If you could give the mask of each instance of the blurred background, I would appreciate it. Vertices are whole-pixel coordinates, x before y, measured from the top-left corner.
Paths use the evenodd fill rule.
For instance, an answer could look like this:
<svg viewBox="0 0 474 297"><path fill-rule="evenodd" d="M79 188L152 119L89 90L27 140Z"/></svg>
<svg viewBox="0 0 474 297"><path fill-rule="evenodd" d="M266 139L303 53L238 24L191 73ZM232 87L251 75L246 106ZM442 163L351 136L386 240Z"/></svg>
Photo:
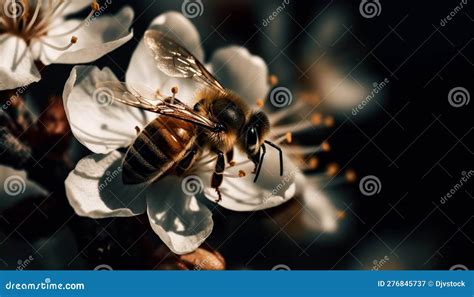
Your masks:
<svg viewBox="0 0 474 297"><path fill-rule="evenodd" d="M291 202L274 209L252 213L236 213L219 207L213 212L214 230L206 243L206 251L225 259L227 269L469 269L474 267L473 248L473 181L469 180L473 169L472 103L468 104L473 90L473 33L474 11L471 2L455 1L342 1L236 1L133 1L113 0L106 13L114 13L127 4L135 9L134 39L93 64L111 68L119 78L123 78L132 52L151 21L161 13L171 10L185 12L187 2L197 3L198 13L187 11L189 18L199 31L207 59L218 48L230 45L243 45L267 62L270 72L278 77L278 85L290 89L295 100L307 100L326 120L320 128L294 137L301 143L329 142L332 150L320 155L308 172L320 183L320 190L338 210L338 228L333 232L323 232L300 211L301 203ZM51 124L54 134L37 140L44 145L38 167L28 172L27 190L19 195L7 195L2 187L0 206L0 269L93 269L101 265L115 269L184 269L179 259L164 257L166 251L144 217L93 220L76 216L65 198L63 181L74 164L89 152L75 141L65 122L60 97L72 66L52 65L42 71L43 80L29 87L23 96L31 109L44 116L44 122ZM12 159L6 160L4 154L0 182L15 174L26 177L26 172L12 169ZM34 138L50 131L45 127L31 132ZM59 146L48 147L64 135ZM376 190L367 189L369 180Z"/></svg>

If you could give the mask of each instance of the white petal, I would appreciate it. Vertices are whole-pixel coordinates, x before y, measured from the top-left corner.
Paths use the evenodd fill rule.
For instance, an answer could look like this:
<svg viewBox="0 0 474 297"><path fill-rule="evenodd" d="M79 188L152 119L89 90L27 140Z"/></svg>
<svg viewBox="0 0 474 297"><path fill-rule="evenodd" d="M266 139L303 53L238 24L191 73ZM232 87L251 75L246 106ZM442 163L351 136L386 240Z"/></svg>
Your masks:
<svg viewBox="0 0 474 297"><path fill-rule="evenodd" d="M116 81L117 79L108 67L101 70L94 66L77 66L72 69L70 76L65 85L63 93L64 107L74 136L84 145L92 151L96 153L108 153L120 147L125 147L131 144L136 136L135 126L142 128L152 119L153 115L150 113L143 114L139 109L114 101L110 95L112 93L104 88L97 88L96 83L103 81Z"/></svg>
<svg viewBox="0 0 474 297"><path fill-rule="evenodd" d="M264 99L270 87L268 83L268 69L266 63L258 56L252 55L246 48L235 46L230 46L216 51L213 55L210 62L212 67L212 71L216 77L223 85L239 94L246 103L252 106L255 105L256 99Z"/></svg>
<svg viewBox="0 0 474 297"><path fill-rule="evenodd" d="M87 7L91 7L92 1L90 0L76 0L72 1L67 1L67 7L62 13L62 15L66 15L76 13L81 11Z"/></svg>
<svg viewBox="0 0 474 297"><path fill-rule="evenodd" d="M267 145L267 151L258 180L255 184L253 181L255 175L251 173L255 167L250 161L243 165L231 167L225 170L226 174L239 175L239 170L243 170L247 175L243 177L234 177L224 176L223 182L220 188L222 195L222 200L218 204L230 210L239 211L253 211L275 207L291 199L295 194L296 189L295 176L300 173L299 169L293 164L290 158L285 155L283 156L284 166L284 172L280 177L279 156L278 152ZM216 201L218 197L215 189L209 187L211 178L210 173L203 175L203 181L206 186L205 192L205 196L212 201ZM235 150L235 159L237 163L242 162L248 158L241 153Z"/></svg>
<svg viewBox="0 0 474 297"><path fill-rule="evenodd" d="M147 196L147 210L151 226L165 244L176 254L185 254L193 251L201 245L211 232L213 227L212 213L193 196L187 195L182 191L180 178L173 176L168 176L154 185L149 190Z"/></svg>
<svg viewBox="0 0 474 297"><path fill-rule="evenodd" d="M175 86L179 86L179 92L177 96L184 102L190 103L195 91L195 83L187 79L171 78L166 75L157 68L153 55L144 43L142 38L133 54L126 74L126 79L127 83L140 83L160 92L164 94L170 94L171 87ZM176 12L167 12L154 19L149 28L163 31L193 53L195 57L202 61L204 55L200 43L200 38L196 29L190 21L181 14Z"/></svg>
<svg viewBox="0 0 474 297"><path fill-rule="evenodd" d="M337 211L328 198L322 191L318 190L316 183L304 177L302 174L297 177L297 182L299 191L302 191L303 206L302 217L303 222L307 228L320 231L329 232L334 232L337 228Z"/></svg>
<svg viewBox="0 0 474 297"><path fill-rule="evenodd" d="M60 50L54 49L44 44L41 40L33 43L32 50L37 58L41 60L43 64L48 65L52 63L61 64L69 64L88 63L96 60L119 47L128 41L133 37L133 32L129 32L129 28L133 19L133 9L126 7L114 16L101 16L93 19L78 30L68 35L57 37L43 37L44 42L59 47L63 47L69 44L72 36L77 36L77 43L73 45L67 50ZM48 32L48 35L54 35L69 31L83 21L74 19L65 21L57 25L55 29Z"/></svg>
<svg viewBox="0 0 474 297"><path fill-rule="evenodd" d="M0 34L0 90L4 90L13 89L30 84L30 83L39 81L41 77L39 72L34 63L34 60L31 53L23 39L13 35L7 34Z"/></svg>
<svg viewBox="0 0 474 297"><path fill-rule="evenodd" d="M88 156L80 160L73 171L70 172L65 182L66 192L69 202L78 215L94 218L115 217L123 217L132 216L144 213L146 206L146 185L141 184L137 185L124 185L122 181L122 169L121 167L123 156L120 152L115 151L106 155L96 154Z"/></svg>

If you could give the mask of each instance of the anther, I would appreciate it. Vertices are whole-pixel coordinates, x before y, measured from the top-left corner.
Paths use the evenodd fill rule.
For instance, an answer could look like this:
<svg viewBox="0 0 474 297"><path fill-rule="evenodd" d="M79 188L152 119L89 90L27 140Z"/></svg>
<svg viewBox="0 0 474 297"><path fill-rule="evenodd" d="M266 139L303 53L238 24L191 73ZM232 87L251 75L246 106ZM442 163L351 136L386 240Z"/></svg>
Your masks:
<svg viewBox="0 0 474 297"><path fill-rule="evenodd" d="M96 0L93 0L91 4L91 9L97 12L98 11L100 10L100 6L97 2Z"/></svg>
<svg viewBox="0 0 474 297"><path fill-rule="evenodd" d="M173 96L177 94L178 92L178 86L173 86L171 89L171 91L173 95Z"/></svg>
<svg viewBox="0 0 474 297"><path fill-rule="evenodd" d="M239 170L239 174L238 172L239 177L245 177L246 175L245 171L241 170Z"/></svg>
<svg viewBox="0 0 474 297"><path fill-rule="evenodd" d="M348 182L353 183L356 179L356 175L354 170L350 169L348 169L345 173L345 177Z"/></svg>
<svg viewBox="0 0 474 297"><path fill-rule="evenodd" d="M321 114L317 113L311 116L311 123L316 126L321 124L322 120L322 118Z"/></svg>
<svg viewBox="0 0 474 297"><path fill-rule="evenodd" d="M287 132L285 135L285 139L288 144L292 143L292 134L291 132Z"/></svg>
<svg viewBox="0 0 474 297"><path fill-rule="evenodd" d="M278 84L278 77L275 75L270 75L269 78L269 82L271 86L274 86Z"/></svg>
<svg viewBox="0 0 474 297"><path fill-rule="evenodd" d="M321 147L322 151L326 152L330 151L330 146L328 142L326 141L324 141L321 145Z"/></svg>
<svg viewBox="0 0 474 297"><path fill-rule="evenodd" d="M324 120L324 125L327 127L332 127L334 124L334 118L331 116L327 116Z"/></svg>
<svg viewBox="0 0 474 297"><path fill-rule="evenodd" d="M137 134L139 134L141 130L138 126L135 126L135 130Z"/></svg>
<svg viewBox="0 0 474 297"><path fill-rule="evenodd" d="M316 157L312 157L309 161L309 165L310 169L316 169L318 167L319 161Z"/></svg>
<svg viewBox="0 0 474 297"><path fill-rule="evenodd" d="M262 108L264 105L264 100L260 98L259 97L256 101L256 103L257 107Z"/></svg>
<svg viewBox="0 0 474 297"><path fill-rule="evenodd" d="M345 212L341 210L337 210L336 213L336 218L340 220L344 219L346 217L346 213Z"/></svg>
<svg viewBox="0 0 474 297"><path fill-rule="evenodd" d="M339 169L339 165L336 163L329 163L326 169L326 174L329 176L334 176L338 173Z"/></svg>
<svg viewBox="0 0 474 297"><path fill-rule="evenodd" d="M76 44L78 40L79 39L75 36L72 36L70 41L72 45L73 44Z"/></svg>

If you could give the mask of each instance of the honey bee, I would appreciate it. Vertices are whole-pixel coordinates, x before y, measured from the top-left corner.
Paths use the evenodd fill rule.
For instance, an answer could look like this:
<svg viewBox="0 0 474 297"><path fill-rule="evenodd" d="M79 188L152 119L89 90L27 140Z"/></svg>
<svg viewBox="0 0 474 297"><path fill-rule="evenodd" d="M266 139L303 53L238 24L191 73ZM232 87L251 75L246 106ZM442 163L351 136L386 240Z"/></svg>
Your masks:
<svg viewBox="0 0 474 297"><path fill-rule="evenodd" d="M255 166L254 182L257 181L266 151L265 143L278 150L280 159L280 175L283 175L283 160L281 148L266 139L270 129L269 118L261 111L252 111L248 105L232 91L225 89L217 79L186 49L159 30L147 30L144 37L145 44L152 51L157 68L171 77L188 78L205 87L197 92L196 103L192 108L175 97L178 91L177 87L172 87L172 96L164 96L159 92L153 97L143 95L128 83L116 82L101 82L98 87L105 87L111 91L113 99L124 104L161 115L148 124L142 131L136 126L138 135L127 151L122 166L124 184L136 184L155 181L168 174L184 175L193 165L199 155L206 149L217 155L215 167L210 185L218 192L218 201L222 200L219 187L222 183L226 161L232 165L233 151L234 147L245 153Z"/></svg>

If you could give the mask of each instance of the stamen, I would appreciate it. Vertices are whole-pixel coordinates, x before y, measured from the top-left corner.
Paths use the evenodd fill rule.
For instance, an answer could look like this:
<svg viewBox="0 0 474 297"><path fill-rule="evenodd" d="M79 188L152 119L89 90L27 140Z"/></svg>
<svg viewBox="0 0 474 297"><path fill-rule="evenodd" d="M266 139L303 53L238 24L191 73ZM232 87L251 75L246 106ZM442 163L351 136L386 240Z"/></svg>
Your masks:
<svg viewBox="0 0 474 297"><path fill-rule="evenodd" d="M356 174L354 170L353 169L349 169L345 172L345 176L346 180L350 183L353 183L356 179Z"/></svg>
<svg viewBox="0 0 474 297"><path fill-rule="evenodd" d="M313 157L309 160L309 164L308 164L310 169L316 169L318 167L319 163L319 162L318 158L314 157Z"/></svg>
<svg viewBox="0 0 474 297"><path fill-rule="evenodd" d="M93 0L91 6L92 10L94 10L96 12L100 10L100 6L97 2L96 0Z"/></svg>
<svg viewBox="0 0 474 297"><path fill-rule="evenodd" d="M263 107L265 103L263 99L259 98L256 100L256 103L257 107L261 108Z"/></svg>
<svg viewBox="0 0 474 297"><path fill-rule="evenodd" d="M341 220L345 218L346 216L346 212L341 210L337 210L336 213L336 218L339 220Z"/></svg>
<svg viewBox="0 0 474 297"><path fill-rule="evenodd" d="M329 163L326 169L326 174L331 177L336 176L339 170L339 165L336 163Z"/></svg>
<svg viewBox="0 0 474 297"><path fill-rule="evenodd" d="M316 113L311 116L311 122L315 125L317 126L321 124L322 120L322 115L320 113Z"/></svg>
<svg viewBox="0 0 474 297"><path fill-rule="evenodd" d="M291 132L287 132L285 135L286 140L288 144L292 143L292 134Z"/></svg>
<svg viewBox="0 0 474 297"><path fill-rule="evenodd" d="M323 152L326 152L330 151L330 146L328 142L326 141L325 141L321 144L321 148Z"/></svg>
<svg viewBox="0 0 474 297"><path fill-rule="evenodd" d="M269 82L271 86L274 86L278 84L278 77L275 75L270 75L269 78Z"/></svg>
<svg viewBox="0 0 474 297"><path fill-rule="evenodd" d="M63 47L56 46L45 41L44 40L44 39L41 40L42 44L43 44L49 47L59 51L64 51L68 49L77 42L78 38L76 36L72 36L69 44Z"/></svg>
<svg viewBox="0 0 474 297"><path fill-rule="evenodd" d="M25 32L29 31L32 27L36 21L37 17L38 17L41 6L42 1L37 1L36 4L35 10L33 16L30 21L28 25L25 30Z"/></svg>
<svg viewBox="0 0 474 297"><path fill-rule="evenodd" d="M334 118L331 116L327 116L324 120L324 125L327 127L332 127L334 124Z"/></svg>
<svg viewBox="0 0 474 297"><path fill-rule="evenodd" d="M245 171L241 170L239 170L239 176L241 177L245 177L246 175Z"/></svg>

